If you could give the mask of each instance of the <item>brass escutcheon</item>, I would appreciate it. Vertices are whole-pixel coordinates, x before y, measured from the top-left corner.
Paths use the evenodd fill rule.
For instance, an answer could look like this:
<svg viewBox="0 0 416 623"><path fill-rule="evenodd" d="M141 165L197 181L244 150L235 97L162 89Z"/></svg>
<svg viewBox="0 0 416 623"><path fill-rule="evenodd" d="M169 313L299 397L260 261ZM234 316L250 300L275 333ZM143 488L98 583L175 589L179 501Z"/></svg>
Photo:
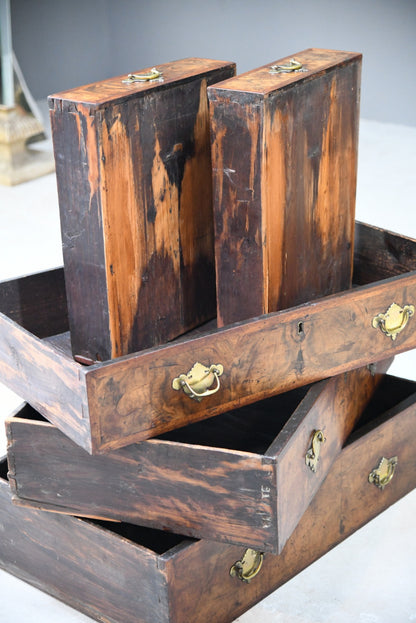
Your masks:
<svg viewBox="0 0 416 623"><path fill-rule="evenodd" d="M322 431L318 430L314 432L312 437L311 448L307 452L305 458L305 462L307 466L312 470L310 471L316 472L320 453L321 446L326 440Z"/></svg>
<svg viewBox="0 0 416 623"><path fill-rule="evenodd" d="M223 373L223 366L220 364L214 364L210 366L206 366L198 362L196 362L187 374L181 374L172 380L172 386L174 390L178 390L182 389L189 397L200 402L202 398L216 393L220 388L220 383L219 378ZM215 388L211 388L214 382L216 382Z"/></svg>
<svg viewBox="0 0 416 623"><path fill-rule="evenodd" d="M395 469L398 463L398 458L399 457L395 456L387 460L384 456L380 461L378 467L371 471L368 477L368 482L375 484L379 489L383 490L386 485L391 481L394 475Z"/></svg>
<svg viewBox="0 0 416 623"><path fill-rule="evenodd" d="M145 82L158 81L163 81L162 72L154 67L149 72L141 74L128 74L128 78L121 81L124 83Z"/></svg>
<svg viewBox="0 0 416 623"><path fill-rule="evenodd" d="M385 313L381 313L374 317L372 321L372 326L375 328L379 328L385 334L395 340L397 336L405 327L410 317L413 316L415 309L413 305L405 305L403 308L397 304L393 302Z"/></svg>
<svg viewBox="0 0 416 623"><path fill-rule="evenodd" d="M307 72L307 70L302 64L302 63L293 58L287 63L280 65L272 65L270 68L269 73L273 74L282 73Z"/></svg>
<svg viewBox="0 0 416 623"><path fill-rule="evenodd" d="M230 576L239 578L242 582L249 583L259 573L263 563L264 554L254 549L248 548L245 552L242 558L233 564L230 570Z"/></svg>

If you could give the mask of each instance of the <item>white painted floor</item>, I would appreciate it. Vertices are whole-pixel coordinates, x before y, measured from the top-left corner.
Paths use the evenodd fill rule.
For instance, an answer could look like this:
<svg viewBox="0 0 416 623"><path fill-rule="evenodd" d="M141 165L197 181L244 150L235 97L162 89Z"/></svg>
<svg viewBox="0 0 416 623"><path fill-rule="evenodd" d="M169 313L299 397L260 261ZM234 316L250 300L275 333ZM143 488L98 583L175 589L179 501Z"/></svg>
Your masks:
<svg viewBox="0 0 416 623"><path fill-rule="evenodd" d="M404 623L416 620L416 490L238 619L242 623ZM356 217L360 220L416 238L416 129L363 120L361 124L359 168ZM62 265L58 208L54 174L12 188L0 186L0 280ZM90 619L4 572L0 572L0 623L87 623ZM390 371L395 374L416 380L416 355L413 351L397 357ZM0 384L0 420L22 401ZM0 429L0 456L5 452L5 437Z"/></svg>

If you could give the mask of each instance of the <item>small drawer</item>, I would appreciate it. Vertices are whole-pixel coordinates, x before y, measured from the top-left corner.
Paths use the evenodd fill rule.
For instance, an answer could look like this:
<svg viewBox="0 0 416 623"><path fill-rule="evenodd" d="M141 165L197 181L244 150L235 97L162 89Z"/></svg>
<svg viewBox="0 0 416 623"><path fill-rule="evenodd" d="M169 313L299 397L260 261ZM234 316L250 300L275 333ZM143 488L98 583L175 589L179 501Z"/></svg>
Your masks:
<svg viewBox="0 0 416 623"><path fill-rule="evenodd" d="M219 329L215 325L209 325L165 345L89 366L79 364L72 358L68 328L63 272L58 270L0 283L0 379L11 389L28 402L76 443L92 454L104 453L290 390L387 358L416 347L414 308L416 304L416 241L365 225L357 224L354 257L354 278L355 288L283 311L272 313ZM185 383L191 384L195 364L200 364L202 374L191 398Z"/></svg>
<svg viewBox="0 0 416 623"><path fill-rule="evenodd" d="M193 541L176 535L129 524L82 519L56 513L47 513L13 504L6 478L7 466L4 460L0 465L0 524L3 529L0 545L0 566L4 569L98 620L105 619L111 623L183 623L183 621L229 623L414 488L416 483L416 399L414 383L387 377L364 415L364 426L350 437L280 555L247 552L245 547L202 540ZM382 490L368 478L383 458L397 457L394 475Z"/></svg>
<svg viewBox="0 0 416 623"><path fill-rule="evenodd" d="M7 421L9 476L16 502L42 509L130 522L181 533L189 536L244 545L264 551L279 553L322 483L388 366L389 360L371 369L363 368L238 409L211 419L202 421L154 439L135 444L106 455L89 455L48 422L40 421L37 413L29 405Z"/></svg>
<svg viewBox="0 0 416 623"><path fill-rule="evenodd" d="M235 75L235 64L211 59L188 58L157 66L157 73L153 69L136 72L143 76L158 75L158 79L130 80L126 74L48 96L54 150L72 351L76 357L105 360L164 343L215 317L215 281L212 203L212 175L207 86Z"/></svg>

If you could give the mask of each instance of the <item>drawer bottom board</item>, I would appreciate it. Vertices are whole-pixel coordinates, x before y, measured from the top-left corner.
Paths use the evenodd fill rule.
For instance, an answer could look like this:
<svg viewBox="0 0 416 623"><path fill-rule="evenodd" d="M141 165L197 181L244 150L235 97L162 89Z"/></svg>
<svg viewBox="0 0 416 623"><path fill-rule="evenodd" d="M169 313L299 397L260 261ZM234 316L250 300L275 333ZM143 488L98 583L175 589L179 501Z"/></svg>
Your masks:
<svg viewBox="0 0 416 623"><path fill-rule="evenodd" d="M179 536L128 524L95 521L14 506L6 477L7 466L4 461L1 466L0 497L0 525L2 529L0 544L0 566L99 621L110 623L203 623L210 621L229 623L407 493L416 486L416 426L415 409L410 399L406 399L386 414L368 422L352 436L280 555L265 554L261 570L248 584L230 575L230 569L244 554L244 548L202 540L192 541ZM398 456L398 462L392 480L382 490L369 481L369 475L384 457Z"/></svg>

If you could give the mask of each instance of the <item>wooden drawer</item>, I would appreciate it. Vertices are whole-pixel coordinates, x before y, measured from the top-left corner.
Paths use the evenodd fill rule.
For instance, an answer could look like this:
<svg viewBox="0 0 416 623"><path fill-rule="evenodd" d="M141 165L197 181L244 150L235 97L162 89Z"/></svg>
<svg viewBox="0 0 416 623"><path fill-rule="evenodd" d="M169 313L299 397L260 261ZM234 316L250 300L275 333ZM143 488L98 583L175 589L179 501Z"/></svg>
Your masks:
<svg viewBox="0 0 416 623"><path fill-rule="evenodd" d="M411 317L403 330L392 338L373 325L375 319L394 303L404 308L416 302L416 244L413 240L367 225L357 224L356 232L354 282L358 287L299 306L218 329L212 325L165 345L92 366L83 366L74 361L70 351L63 274L58 270L0 284L0 376L2 381L78 444L91 453L106 452L286 391L387 358L416 346L415 318ZM184 392L173 390L172 381L191 369L196 361L208 366L222 364L224 369L218 392L199 401L190 399Z"/></svg>
<svg viewBox="0 0 416 623"><path fill-rule="evenodd" d="M141 82L129 80L125 75L84 86L50 96L49 101L56 167L72 351L75 356L93 361L111 359L170 340L215 317L215 282L210 141L207 86L235 75L235 63L207 59L189 58L158 66L161 79Z"/></svg>
<svg viewBox="0 0 416 623"><path fill-rule="evenodd" d="M307 387L294 390L189 426L159 438L142 442L103 456L91 456L46 421L40 421L37 412L27 405L7 421L9 477L16 503L78 515L107 518L164 529L190 536L241 544L265 551L280 552L316 493L390 363L383 362L378 371L362 368Z"/></svg>
<svg viewBox="0 0 416 623"><path fill-rule="evenodd" d="M181 623L230 622L411 490L416 486L416 421L414 383L387 378L378 398L372 401L367 410L365 425L350 438L280 555L266 553L258 574L248 583L240 581L238 575L230 576L230 569L244 556L245 548L202 540L192 541L167 533L125 524L99 522L12 505L10 488L3 479L0 483L0 525L4 528L0 542L0 566L98 620L106 619L110 623ZM369 475L384 458L398 457L393 479L382 490L369 481ZM6 465L3 461L2 472L6 476Z"/></svg>
<svg viewBox="0 0 416 623"><path fill-rule="evenodd" d="M294 306L350 287L352 274L361 66L361 54L334 50L308 49L295 54L296 65L287 58L250 71L209 87L212 146L216 269L217 275L217 318L219 326ZM289 70L292 65L300 69Z"/></svg>

